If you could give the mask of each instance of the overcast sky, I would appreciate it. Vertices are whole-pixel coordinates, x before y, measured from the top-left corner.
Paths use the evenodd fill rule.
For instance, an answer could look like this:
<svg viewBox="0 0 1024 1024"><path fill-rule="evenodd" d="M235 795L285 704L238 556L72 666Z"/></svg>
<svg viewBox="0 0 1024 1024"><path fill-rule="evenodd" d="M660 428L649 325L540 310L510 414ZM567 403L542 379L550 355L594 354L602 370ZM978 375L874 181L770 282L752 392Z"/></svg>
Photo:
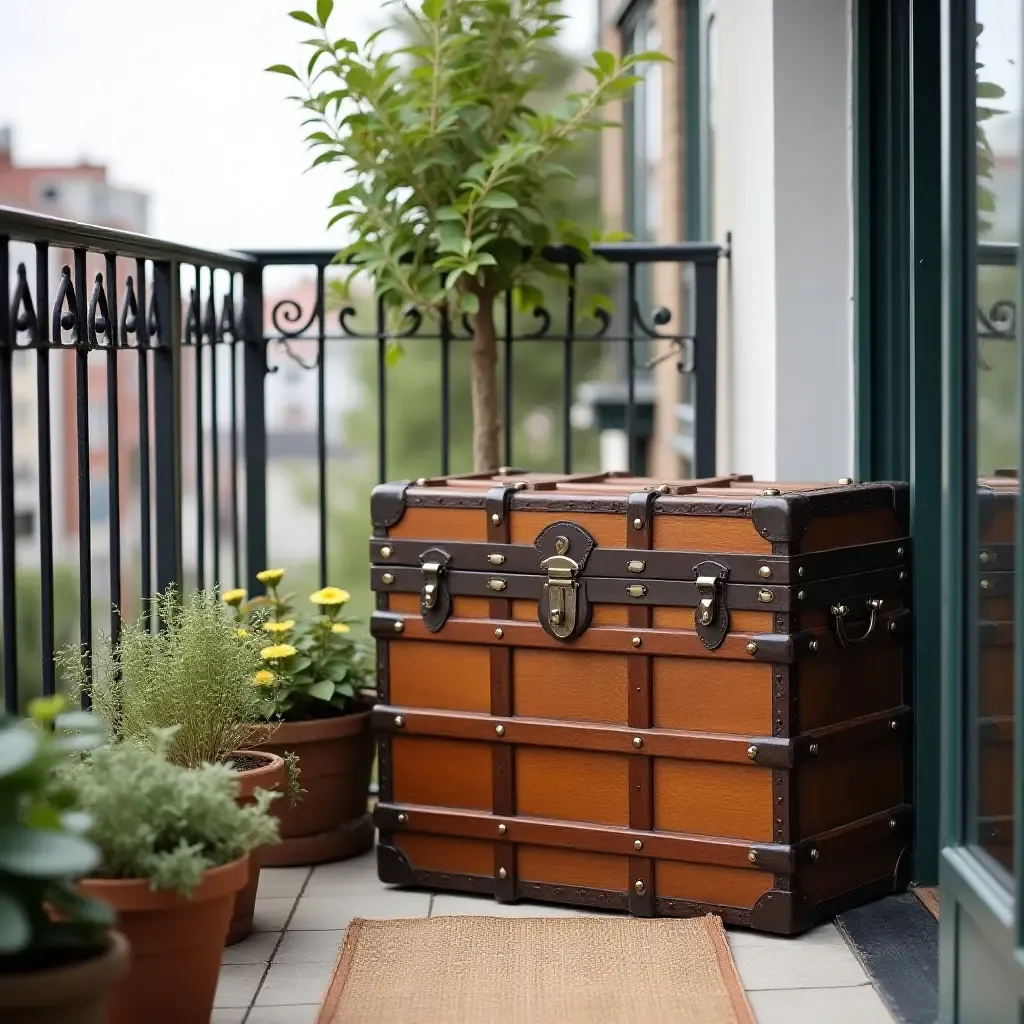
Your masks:
<svg viewBox="0 0 1024 1024"><path fill-rule="evenodd" d="M285 102L288 79L261 71L270 63L296 63L309 29L286 17L289 9L313 6L308 0L0 0L0 123L14 128L15 158L19 163L72 162L82 158L107 165L113 182L142 190L151 195L150 232L169 239L214 248L316 246L325 244L326 202L338 187L335 171L326 167L307 174L298 106ZM380 22L377 0L337 0L331 23L339 35L365 35ZM584 53L593 49L595 0L566 0L565 46Z"/></svg>

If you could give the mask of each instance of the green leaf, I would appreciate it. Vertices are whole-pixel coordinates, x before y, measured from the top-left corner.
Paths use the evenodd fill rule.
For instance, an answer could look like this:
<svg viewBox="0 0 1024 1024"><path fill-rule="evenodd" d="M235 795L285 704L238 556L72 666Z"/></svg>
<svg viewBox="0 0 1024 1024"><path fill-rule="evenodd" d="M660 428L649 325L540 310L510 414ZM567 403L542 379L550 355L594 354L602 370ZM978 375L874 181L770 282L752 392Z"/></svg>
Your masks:
<svg viewBox="0 0 1024 1024"><path fill-rule="evenodd" d="M449 221L453 222L462 220L462 214L459 210L452 206L445 206L438 209L435 217L439 222Z"/></svg>
<svg viewBox="0 0 1024 1024"><path fill-rule="evenodd" d="M611 53L604 50L598 50L593 55L594 61L598 68L605 76L609 76L614 73L616 65L616 57Z"/></svg>
<svg viewBox="0 0 1024 1024"><path fill-rule="evenodd" d="M27 728L17 726L0 730L0 778L14 774L32 763L39 749L41 740L39 734Z"/></svg>
<svg viewBox="0 0 1024 1024"><path fill-rule="evenodd" d="M297 21L317 27L318 24L316 19L307 12L297 10L289 12L289 16Z"/></svg>
<svg viewBox="0 0 1024 1024"><path fill-rule="evenodd" d="M631 55L632 59L637 63L663 62L671 62L671 57L657 51L644 51Z"/></svg>
<svg viewBox="0 0 1024 1024"><path fill-rule="evenodd" d="M386 366L391 367L395 366L400 360L404 352L401 343L391 338L387 344L385 354L385 360Z"/></svg>
<svg viewBox="0 0 1024 1024"><path fill-rule="evenodd" d="M480 306L479 296L472 292L466 292L460 295L458 303L459 310L463 313L473 315L479 312Z"/></svg>
<svg viewBox="0 0 1024 1024"><path fill-rule="evenodd" d="M485 196L481 204L482 207L490 209L516 209L519 205L517 201L509 194L499 191L492 191Z"/></svg>
<svg viewBox="0 0 1024 1024"><path fill-rule="evenodd" d="M11 954L19 952L29 944L31 937L31 929L30 920L20 904L8 893L0 891L0 954Z"/></svg>
<svg viewBox="0 0 1024 1024"><path fill-rule="evenodd" d="M445 6L445 0L424 0L421 10L424 16L432 22L437 22L440 18Z"/></svg>
<svg viewBox="0 0 1024 1024"><path fill-rule="evenodd" d="M281 64L276 64L265 69L266 71L276 73L287 75L297 79L299 79L299 77L295 71L287 65Z"/></svg>
<svg viewBox="0 0 1024 1024"><path fill-rule="evenodd" d="M42 878L83 876L97 867L100 861L99 851L93 844L76 835L55 831L35 831L18 826L0 826L0 870L25 877Z"/></svg>
<svg viewBox="0 0 1024 1024"><path fill-rule="evenodd" d="M321 26L326 26L327 21L331 14L334 6L334 0L317 0L317 17Z"/></svg>
<svg viewBox="0 0 1024 1024"><path fill-rule="evenodd" d="M328 701L334 696L335 684L332 680L322 680L309 687L308 692L309 695L321 700Z"/></svg>

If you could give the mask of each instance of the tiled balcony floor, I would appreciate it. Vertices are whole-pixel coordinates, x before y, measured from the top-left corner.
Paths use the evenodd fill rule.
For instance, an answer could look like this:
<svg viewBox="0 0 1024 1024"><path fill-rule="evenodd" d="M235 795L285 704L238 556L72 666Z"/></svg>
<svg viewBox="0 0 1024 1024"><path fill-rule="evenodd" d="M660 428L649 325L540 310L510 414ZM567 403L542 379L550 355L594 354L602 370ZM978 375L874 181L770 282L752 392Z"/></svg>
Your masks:
<svg viewBox="0 0 1024 1024"><path fill-rule="evenodd" d="M463 914L531 916L572 916L591 912L545 905L496 903L492 899L394 890L377 881L373 854L355 860L316 868L265 869L261 875L253 936L225 950L212 1024L313 1024L323 991L330 977L345 927L353 917L392 918ZM738 930L728 933L736 962L759 1024L881 1024L893 1022L860 965L831 923L795 939L780 939Z"/></svg>

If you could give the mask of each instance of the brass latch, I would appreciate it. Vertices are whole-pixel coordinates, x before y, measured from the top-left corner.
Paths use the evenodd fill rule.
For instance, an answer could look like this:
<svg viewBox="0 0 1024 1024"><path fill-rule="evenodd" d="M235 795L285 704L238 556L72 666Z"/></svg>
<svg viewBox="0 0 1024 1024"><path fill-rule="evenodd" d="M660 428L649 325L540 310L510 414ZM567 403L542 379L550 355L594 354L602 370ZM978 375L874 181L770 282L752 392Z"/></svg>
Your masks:
<svg viewBox="0 0 1024 1024"><path fill-rule="evenodd" d="M579 584L576 577L581 566L566 554L569 546L568 538L558 537L555 544L556 554L544 559L539 567L547 573L547 579L543 586L541 609L542 622L550 634L559 639L568 639L574 636L577 626Z"/></svg>
<svg viewBox="0 0 1024 1024"><path fill-rule="evenodd" d="M421 607L425 610L433 609L436 604L440 577L443 571L441 564L437 562L425 562L421 567L424 580L421 595Z"/></svg>
<svg viewBox="0 0 1024 1024"><path fill-rule="evenodd" d="M716 605L720 581L718 576L698 576L696 580L699 602L698 600L697 618L700 625L709 626L716 618Z"/></svg>

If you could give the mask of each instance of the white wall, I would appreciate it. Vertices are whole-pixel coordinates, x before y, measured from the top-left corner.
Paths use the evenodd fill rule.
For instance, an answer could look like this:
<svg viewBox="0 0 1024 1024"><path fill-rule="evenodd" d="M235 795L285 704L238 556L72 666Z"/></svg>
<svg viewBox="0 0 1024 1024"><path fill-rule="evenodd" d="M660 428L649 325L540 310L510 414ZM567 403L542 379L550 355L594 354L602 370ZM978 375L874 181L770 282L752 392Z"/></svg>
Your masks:
<svg viewBox="0 0 1024 1024"><path fill-rule="evenodd" d="M852 233L851 199L850 30L849 0L718 0L718 115L714 191L714 219L719 237L732 233L732 256L723 285L723 329L721 341L719 468L782 480L832 480L850 474L853 462Z"/></svg>

